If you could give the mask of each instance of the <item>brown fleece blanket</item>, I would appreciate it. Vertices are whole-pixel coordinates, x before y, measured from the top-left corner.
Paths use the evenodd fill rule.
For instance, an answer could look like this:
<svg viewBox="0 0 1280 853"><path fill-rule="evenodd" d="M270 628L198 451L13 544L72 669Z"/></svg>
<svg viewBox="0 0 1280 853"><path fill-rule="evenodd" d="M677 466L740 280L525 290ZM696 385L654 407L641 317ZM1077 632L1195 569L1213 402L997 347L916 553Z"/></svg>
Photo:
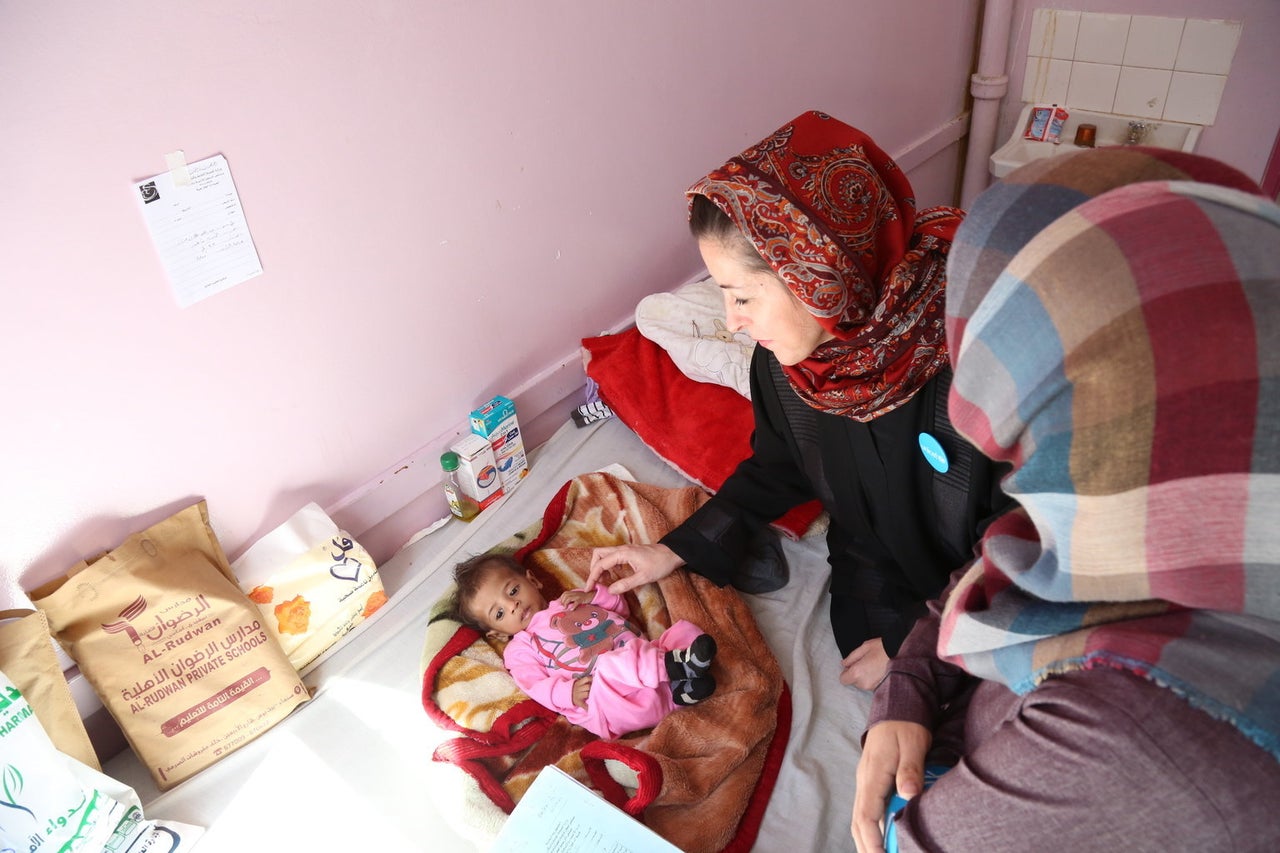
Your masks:
<svg viewBox="0 0 1280 853"><path fill-rule="evenodd" d="M719 649L711 670L717 682L716 694L699 704L673 712L656 727L611 741L602 740L525 697L502 667L502 645L450 619L452 592L439 602L432 614L423 655L423 704L432 719L457 735L438 749L434 759L454 764L469 773L492 803L508 814L544 765L555 764L689 853L750 850L774 783L790 727L790 702L779 668L745 602L733 588L722 588L680 569L658 583L645 586L627 596L633 622L650 638L656 638L676 619L687 619L715 637ZM584 582L593 548L613 544L655 542L707 500L700 488L664 489L597 473L572 479L549 504L542 522L493 549L513 554L542 581L548 600Z"/></svg>

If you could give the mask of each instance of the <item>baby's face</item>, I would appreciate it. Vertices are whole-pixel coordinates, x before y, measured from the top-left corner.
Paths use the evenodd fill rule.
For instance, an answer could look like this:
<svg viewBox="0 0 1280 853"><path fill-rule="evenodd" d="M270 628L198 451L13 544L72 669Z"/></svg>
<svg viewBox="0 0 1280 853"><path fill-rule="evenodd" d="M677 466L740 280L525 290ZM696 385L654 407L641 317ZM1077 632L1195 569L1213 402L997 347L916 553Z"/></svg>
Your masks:
<svg viewBox="0 0 1280 853"><path fill-rule="evenodd" d="M490 572L481 583L470 605L471 612L489 629L488 634L493 637L506 638L527 627L533 615L547 607L547 602L540 592L541 584L528 572L521 574L503 565L498 570Z"/></svg>

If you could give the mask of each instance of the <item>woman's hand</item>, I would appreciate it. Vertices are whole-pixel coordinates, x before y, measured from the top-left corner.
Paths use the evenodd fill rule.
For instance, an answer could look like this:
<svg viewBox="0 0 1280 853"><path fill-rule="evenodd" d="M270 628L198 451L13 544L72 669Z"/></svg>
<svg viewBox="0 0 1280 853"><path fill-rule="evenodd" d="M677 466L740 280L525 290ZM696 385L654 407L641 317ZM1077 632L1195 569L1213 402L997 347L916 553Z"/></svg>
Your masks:
<svg viewBox="0 0 1280 853"><path fill-rule="evenodd" d="M585 603L590 603L594 597L594 590L577 589L579 590L566 590L559 598L559 603L566 608L572 608Z"/></svg>
<svg viewBox="0 0 1280 853"><path fill-rule="evenodd" d="M676 568L684 564L683 560L669 548L660 544L614 546L594 549L585 588L591 589L605 572L625 564L631 566L632 574L615 581L607 588L611 594L619 595L647 583L656 581L668 575Z"/></svg>
<svg viewBox="0 0 1280 853"><path fill-rule="evenodd" d="M886 675L890 659L885 650L882 638L874 638L863 643L842 660L841 684L854 686L863 690L873 690Z"/></svg>
<svg viewBox="0 0 1280 853"><path fill-rule="evenodd" d="M859 853L883 853L884 837L882 823L887 803L894 789L906 800L923 791L925 757L931 742L931 732L924 726L916 723L899 721L885 721L876 724L868 730L856 773L856 791L852 813L851 832Z"/></svg>
<svg viewBox="0 0 1280 853"><path fill-rule="evenodd" d="M592 680L592 676L585 676L575 680L573 685L572 696L573 705L586 710L589 691Z"/></svg>

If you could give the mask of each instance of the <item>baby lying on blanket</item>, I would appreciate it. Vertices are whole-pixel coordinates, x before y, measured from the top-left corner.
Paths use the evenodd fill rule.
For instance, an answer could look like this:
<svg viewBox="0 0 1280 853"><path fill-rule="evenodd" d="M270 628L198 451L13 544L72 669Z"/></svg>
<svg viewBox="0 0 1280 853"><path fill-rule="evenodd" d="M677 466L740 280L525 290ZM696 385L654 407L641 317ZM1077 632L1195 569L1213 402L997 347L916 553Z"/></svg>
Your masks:
<svg viewBox="0 0 1280 853"><path fill-rule="evenodd" d="M598 584L593 591L571 589L549 604L541 593L541 583L509 555L483 554L455 566L458 619L495 639L508 640L503 663L519 687L534 700L602 738L611 739L654 726L676 707L695 704L713 694L716 685L709 671L716 649L715 639L687 620L677 621L654 642L643 637L626 620L629 611L624 600Z"/></svg>

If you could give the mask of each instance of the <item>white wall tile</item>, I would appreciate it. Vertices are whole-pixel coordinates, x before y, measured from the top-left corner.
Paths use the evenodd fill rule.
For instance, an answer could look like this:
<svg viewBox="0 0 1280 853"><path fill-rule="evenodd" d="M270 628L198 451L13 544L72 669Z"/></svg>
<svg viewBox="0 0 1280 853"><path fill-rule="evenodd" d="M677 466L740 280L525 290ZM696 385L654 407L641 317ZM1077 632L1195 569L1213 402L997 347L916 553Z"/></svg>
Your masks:
<svg viewBox="0 0 1280 853"><path fill-rule="evenodd" d="M1022 100L1027 103L1055 103L1075 108L1139 117L1200 124L1213 124L1243 27L1240 21L1212 20L1038 9L1033 14L1027 64L1023 78Z"/></svg>
<svg viewBox="0 0 1280 853"><path fill-rule="evenodd" d="M1022 98L1023 102L1040 104L1049 103L1066 104L1068 88L1073 63L1069 61L1036 57L1029 57L1024 75Z"/></svg>
<svg viewBox="0 0 1280 853"><path fill-rule="evenodd" d="M1150 118L1162 118L1164 111L1170 82L1173 72L1168 70L1127 67L1123 67L1120 73L1114 101L1113 111L1118 114Z"/></svg>
<svg viewBox="0 0 1280 853"><path fill-rule="evenodd" d="M1073 62L1071 70L1071 75L1066 102L1069 107L1101 112L1112 112L1121 66L1078 62Z"/></svg>
<svg viewBox="0 0 1280 853"><path fill-rule="evenodd" d="M1237 21L1209 20L1187 20L1174 68L1180 71L1227 75L1241 34L1241 23Z"/></svg>
<svg viewBox="0 0 1280 853"><path fill-rule="evenodd" d="M1127 15L1092 13L1082 13L1074 55L1074 60L1098 63L1119 65L1123 60L1131 16Z"/></svg>
<svg viewBox="0 0 1280 853"><path fill-rule="evenodd" d="M1224 75L1201 74L1175 71L1172 75L1163 117L1168 120L1207 125L1214 123L1226 79Z"/></svg>
<svg viewBox="0 0 1280 853"><path fill-rule="evenodd" d="M1029 56L1069 59L1073 58L1081 14L1080 12L1049 9L1036 9L1033 15L1028 52Z"/></svg>
<svg viewBox="0 0 1280 853"><path fill-rule="evenodd" d="M1123 65L1151 68L1173 69L1186 19L1135 15L1131 18Z"/></svg>

